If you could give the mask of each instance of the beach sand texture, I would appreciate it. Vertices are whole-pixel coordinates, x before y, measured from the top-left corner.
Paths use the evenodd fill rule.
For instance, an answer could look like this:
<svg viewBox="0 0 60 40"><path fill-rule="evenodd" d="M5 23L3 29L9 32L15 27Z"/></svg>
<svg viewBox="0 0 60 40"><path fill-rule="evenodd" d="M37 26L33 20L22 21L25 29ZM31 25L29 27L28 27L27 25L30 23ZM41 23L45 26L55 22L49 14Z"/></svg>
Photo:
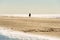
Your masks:
<svg viewBox="0 0 60 40"><path fill-rule="evenodd" d="M0 26L12 29L12 30L26 32L24 33L28 33L39 34L37 35L41 34L55 36L59 36L60 38L60 19L48 18L34 18L22 17L18 17L6 16L1 16L0 19Z"/></svg>

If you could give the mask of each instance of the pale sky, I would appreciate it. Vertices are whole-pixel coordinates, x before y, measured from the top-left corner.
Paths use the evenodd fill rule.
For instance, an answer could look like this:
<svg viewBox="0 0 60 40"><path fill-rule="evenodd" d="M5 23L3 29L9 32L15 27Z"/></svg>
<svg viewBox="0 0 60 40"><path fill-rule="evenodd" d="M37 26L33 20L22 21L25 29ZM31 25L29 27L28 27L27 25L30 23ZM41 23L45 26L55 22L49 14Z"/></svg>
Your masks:
<svg viewBox="0 0 60 40"><path fill-rule="evenodd" d="M31 13L37 13L35 14L40 13L60 13L60 0L0 0L0 14L15 14L26 13L30 12L28 11L31 10Z"/></svg>

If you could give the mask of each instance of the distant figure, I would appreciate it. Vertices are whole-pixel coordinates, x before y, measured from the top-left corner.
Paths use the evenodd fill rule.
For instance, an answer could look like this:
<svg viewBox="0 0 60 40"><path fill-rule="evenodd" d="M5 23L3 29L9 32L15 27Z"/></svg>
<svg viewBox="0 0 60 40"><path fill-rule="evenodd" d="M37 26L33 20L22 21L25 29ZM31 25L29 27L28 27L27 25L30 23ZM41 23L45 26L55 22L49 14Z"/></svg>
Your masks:
<svg viewBox="0 0 60 40"><path fill-rule="evenodd" d="M31 13L29 13L29 17L31 17Z"/></svg>

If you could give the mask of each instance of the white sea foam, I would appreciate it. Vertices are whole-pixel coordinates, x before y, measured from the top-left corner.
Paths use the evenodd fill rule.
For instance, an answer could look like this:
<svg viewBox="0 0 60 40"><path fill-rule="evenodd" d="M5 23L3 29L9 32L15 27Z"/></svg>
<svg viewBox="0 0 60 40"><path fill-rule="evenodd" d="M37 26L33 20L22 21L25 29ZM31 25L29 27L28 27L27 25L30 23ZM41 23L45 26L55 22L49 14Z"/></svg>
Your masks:
<svg viewBox="0 0 60 40"><path fill-rule="evenodd" d="M36 35L27 33L16 31L11 30L3 27L0 27L0 35L2 35L6 36L10 38L16 38L20 40L60 40L60 38L50 36L44 35ZM3 40L3 39L2 38L2 40ZM6 38L6 40L7 40L7 39Z"/></svg>

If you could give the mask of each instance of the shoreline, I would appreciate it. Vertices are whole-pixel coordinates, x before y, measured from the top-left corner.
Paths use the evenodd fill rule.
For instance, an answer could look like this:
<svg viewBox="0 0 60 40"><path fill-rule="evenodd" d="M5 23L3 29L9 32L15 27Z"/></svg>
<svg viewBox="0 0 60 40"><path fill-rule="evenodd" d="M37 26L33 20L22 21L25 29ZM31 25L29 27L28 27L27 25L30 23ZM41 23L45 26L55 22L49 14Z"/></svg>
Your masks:
<svg viewBox="0 0 60 40"><path fill-rule="evenodd" d="M19 17L0 17L0 26L7 27L5 28L11 29L17 31L21 31L26 33L30 33L39 35L39 34L43 35L47 35L52 36L60 37L60 31L59 31L60 29L57 29L58 28L60 28L60 19L43 19L45 18L41 19L37 18L31 18L21 17L17 18ZM46 31L51 29L49 28L52 28L54 30L50 32L48 32ZM58 32L54 32L57 30ZM55 29L56 27L56 29L55 31L54 27ZM44 31L46 32L41 32ZM42 31L42 29L43 29L43 30Z"/></svg>
<svg viewBox="0 0 60 40"><path fill-rule="evenodd" d="M21 32L29 34L40 35L48 35L46 36L56 37L60 38L60 32L26 32L17 30L13 28L13 29L9 27L2 27L8 29L9 30L18 31L16 32Z"/></svg>
<svg viewBox="0 0 60 40"><path fill-rule="evenodd" d="M24 32L14 31L10 29L8 29L4 27L0 27L0 36L2 34L2 35L8 36L8 37L17 38L17 39L28 39L29 40L32 39L32 40L34 39L37 40L38 38L39 40L41 39L42 40L44 39L44 40L60 40L60 38L57 37L47 36L47 35L35 35L36 34L24 33ZM20 37L21 37L21 38ZM23 38L22 37L23 37Z"/></svg>

